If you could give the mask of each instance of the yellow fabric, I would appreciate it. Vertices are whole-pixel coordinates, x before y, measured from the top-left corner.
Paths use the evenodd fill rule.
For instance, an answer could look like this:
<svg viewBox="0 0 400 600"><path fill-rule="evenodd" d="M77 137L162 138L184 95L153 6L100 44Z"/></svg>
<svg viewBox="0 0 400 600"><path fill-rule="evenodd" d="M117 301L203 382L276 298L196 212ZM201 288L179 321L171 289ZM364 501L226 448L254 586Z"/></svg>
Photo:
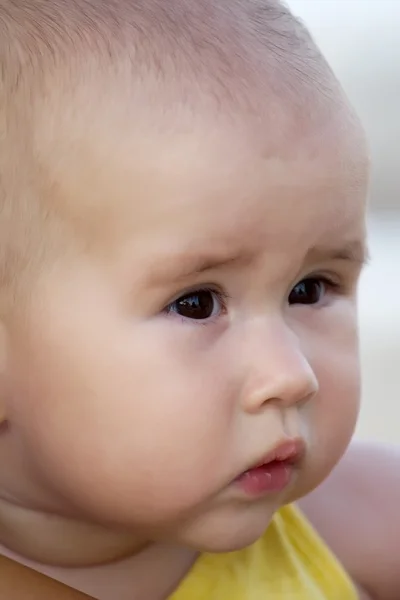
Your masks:
<svg viewBox="0 0 400 600"><path fill-rule="evenodd" d="M248 548L235 552L223 554L204 554L198 559L193 568L170 600L357 600L358 596L349 578L339 563L299 510L292 504L278 511L263 537Z"/></svg>

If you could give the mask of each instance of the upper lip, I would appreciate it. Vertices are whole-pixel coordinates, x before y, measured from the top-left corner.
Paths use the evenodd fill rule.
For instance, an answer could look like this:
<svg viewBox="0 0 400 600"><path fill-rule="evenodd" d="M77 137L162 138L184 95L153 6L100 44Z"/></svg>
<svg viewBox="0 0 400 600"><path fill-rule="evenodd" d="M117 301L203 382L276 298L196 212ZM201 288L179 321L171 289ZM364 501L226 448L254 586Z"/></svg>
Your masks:
<svg viewBox="0 0 400 600"><path fill-rule="evenodd" d="M299 438L288 438L283 440L282 440L269 452L260 460L253 464L249 469L252 469L260 467L276 461L281 462L286 462L291 464L295 464L299 462L303 456L305 451L305 444L303 440Z"/></svg>

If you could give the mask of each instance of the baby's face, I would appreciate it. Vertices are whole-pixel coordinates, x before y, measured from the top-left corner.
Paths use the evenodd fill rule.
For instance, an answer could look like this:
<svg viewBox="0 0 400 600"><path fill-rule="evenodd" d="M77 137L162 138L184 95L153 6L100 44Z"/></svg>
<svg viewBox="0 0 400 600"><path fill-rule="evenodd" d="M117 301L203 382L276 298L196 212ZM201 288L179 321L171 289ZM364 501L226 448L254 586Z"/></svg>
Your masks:
<svg viewBox="0 0 400 600"><path fill-rule="evenodd" d="M344 133L333 123L321 133L305 128L302 134L273 132L268 122L239 129L226 120L203 116L186 129L160 132L151 127L138 143L129 127L109 133L103 144L83 145L70 161L71 175L62 181L62 194L69 199L70 220L88 240L81 252L67 253L37 280L26 319L10 329L10 429L19 439L31 472L30 500L59 512L140 531L146 537L164 536L202 548L229 549L249 543L262 533L277 507L307 492L323 479L342 454L352 434L358 409L359 383L356 322L356 287L363 257L364 235L365 157L351 130ZM285 438L302 438L306 447L305 456L293 472L289 485L274 493L250 494L234 480L264 457Z"/></svg>

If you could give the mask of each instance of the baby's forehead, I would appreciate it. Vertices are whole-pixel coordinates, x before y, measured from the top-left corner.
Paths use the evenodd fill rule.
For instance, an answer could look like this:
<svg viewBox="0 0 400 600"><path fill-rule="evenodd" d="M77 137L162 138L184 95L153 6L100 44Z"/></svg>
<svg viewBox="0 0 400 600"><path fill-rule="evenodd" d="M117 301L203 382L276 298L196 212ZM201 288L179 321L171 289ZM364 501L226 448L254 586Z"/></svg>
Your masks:
<svg viewBox="0 0 400 600"><path fill-rule="evenodd" d="M53 208L57 210L57 194L63 196L61 181L69 179L73 193L67 196L82 211L82 189L90 199L92 185L107 172L116 174L105 187L110 202L119 192L124 173L134 172L136 184L145 196L145 175L151 173L158 178L185 154L187 160L198 161L198 172L207 180L213 178L206 152L215 157L215 165L227 179L242 155L257 151L268 158L275 157L278 164L283 155L319 152L321 135L330 143L333 122L350 121L348 109L328 68L302 26L275 0L233 1L228 12L223 3L200 0L196 2L149 0L145 3L118 0L114 3L74 0L60 0L44 3L33 0L26 15L23 6L14 5L14 12L6 22L9 36L13 33L26 60L23 66L12 57L6 70L10 78L20 73L19 86L13 85L13 103L8 102L10 130L17 132L26 154L30 152L34 166L51 192ZM182 165L182 177L186 177L189 190L194 183L191 171ZM94 197L89 203L92 222L100 211ZM204 151L205 137L202 127L206 131L208 150ZM19 21L20 26L13 29L12 24Z"/></svg>
<svg viewBox="0 0 400 600"><path fill-rule="evenodd" d="M45 3L34 0L28 5L15 5L5 22L10 44L12 35L21 52L12 55L5 66L6 77L5 88L12 92L12 102L8 102L11 143L19 140L44 175L58 177L49 167L71 171L75 156L80 152L90 174L90 157L85 155L85 139L95 146L97 154L118 154L123 165L125 155L136 156L138 165L148 143L149 129L173 132L174 149L179 146L179 137L193 140L194 122L201 123L206 114L216 113L220 121L230 119L229 128L244 131L257 130L259 120L269 123L269 132L260 127L260 142L270 154L275 137L287 138L287 144L277 141L280 150L290 151L292 130L301 137L310 130L310 120L322 131L320 121L346 110L337 83L304 29L279 2L272 0L233 1L227 10L223 2L173 0L167 3L157 0L133 3L129 0L118 0L112 3L76 0L59 0ZM122 143L114 141L118 135Z"/></svg>
<svg viewBox="0 0 400 600"><path fill-rule="evenodd" d="M277 137L272 147L259 136L261 126L265 131L265 136L273 136L269 122L259 122L259 130L255 131L253 126L237 128L230 120L223 120L207 115L192 121L190 131L160 130L153 124L161 115L150 112L153 117L147 130L143 121L140 135L135 127L122 123L119 129L106 127L106 135L95 140L89 134L69 157L69 169L56 172L61 162L55 153L46 157L53 179L58 181L56 198L53 187L51 201L58 202L64 218L80 228L83 236L108 252L111 246L132 245L131 254L138 254L145 260L147 254L165 255L167 261L174 262L173 254L196 254L203 246L213 248L216 254L226 254L227 249L243 256L264 244L267 235L269 247L276 248L284 235L287 247L306 236L324 236L346 219L346 213L355 198L363 194L363 157L352 151L349 142L336 138L336 128L322 136L310 132L303 136ZM343 160L347 162L347 170L343 170Z"/></svg>

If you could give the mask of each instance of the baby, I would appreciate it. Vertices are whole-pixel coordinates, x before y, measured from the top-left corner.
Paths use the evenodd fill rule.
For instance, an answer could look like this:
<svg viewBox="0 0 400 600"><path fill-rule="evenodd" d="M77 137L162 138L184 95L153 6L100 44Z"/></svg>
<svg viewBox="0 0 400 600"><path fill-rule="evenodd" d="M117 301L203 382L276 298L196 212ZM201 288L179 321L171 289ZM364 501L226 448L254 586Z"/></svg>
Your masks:
<svg viewBox="0 0 400 600"><path fill-rule="evenodd" d="M303 26L276 0L0 0L0 303L1 316L0 553L99 600L255 600L259 598L309 600L395 599L400 589L397 512L400 488L398 458L394 450L355 446L345 452L355 427L359 397L356 300L357 282L365 257L365 201L369 166L363 132L340 87Z"/></svg>

